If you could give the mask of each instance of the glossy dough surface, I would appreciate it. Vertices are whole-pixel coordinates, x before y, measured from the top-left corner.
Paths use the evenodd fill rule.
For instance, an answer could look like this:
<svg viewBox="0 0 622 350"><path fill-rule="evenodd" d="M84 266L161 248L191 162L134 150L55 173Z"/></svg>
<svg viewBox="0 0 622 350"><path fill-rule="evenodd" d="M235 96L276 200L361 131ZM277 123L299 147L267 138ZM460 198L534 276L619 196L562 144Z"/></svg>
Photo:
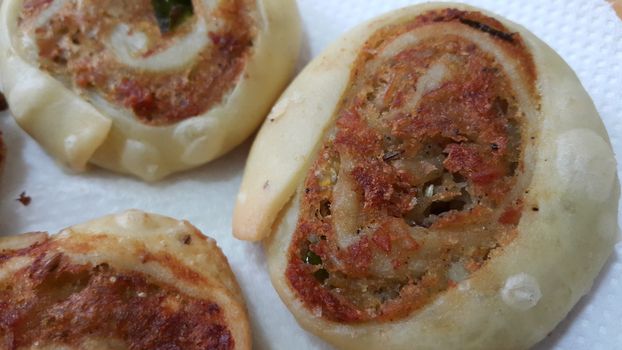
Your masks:
<svg viewBox="0 0 622 350"><path fill-rule="evenodd" d="M587 290L612 250L618 231L616 219L619 190L613 154L604 128L591 100L570 68L555 52L523 28L484 11L457 4L431 4L402 9L355 28L313 61L288 89L267 119L252 149L235 210L234 235L251 241L266 238L265 246L273 285L302 326L343 349L528 348L548 334Z"/></svg>
<svg viewBox="0 0 622 350"><path fill-rule="evenodd" d="M79 2L68 0L39 1L31 0L2 1L0 15L0 82L17 122L53 156L73 169L81 170L90 162L111 170L131 174L147 180L157 180L169 174L201 165L225 153L244 140L259 124L287 82L294 68L300 45L300 26L295 2L268 0L193 0L194 14L171 32L161 34L149 0L129 3L116 0Z"/></svg>
<svg viewBox="0 0 622 350"><path fill-rule="evenodd" d="M35 233L0 238L0 305L3 310L0 320L0 347L7 349L140 349L171 348L196 349L251 349L251 337L245 305L239 288L226 259L213 240L204 236L194 227L186 222L133 210L67 228L57 234Z"/></svg>

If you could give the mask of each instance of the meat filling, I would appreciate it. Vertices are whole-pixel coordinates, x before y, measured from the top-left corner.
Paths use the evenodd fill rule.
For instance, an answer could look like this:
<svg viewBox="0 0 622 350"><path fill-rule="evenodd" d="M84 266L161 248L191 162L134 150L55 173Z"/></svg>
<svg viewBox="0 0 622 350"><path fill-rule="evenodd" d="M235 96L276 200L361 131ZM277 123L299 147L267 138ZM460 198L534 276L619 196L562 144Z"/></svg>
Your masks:
<svg viewBox="0 0 622 350"><path fill-rule="evenodd" d="M222 0L215 11L219 24L205 35L211 43L199 52L191 64L180 68L153 72L125 65L114 55L106 44L116 32L127 33L127 39L120 46L129 50L139 59L146 59L157 54L189 34L197 21L197 12L172 32L161 34L150 0L138 0L130 2L118 0L103 0L67 1L43 26L38 22L50 8L61 2L49 0L24 0L20 23L22 30L34 33L41 67L66 84L89 96L93 92L102 95L109 103L128 109L138 120L151 125L167 125L204 113L224 99L240 77L251 51L256 33L256 24L252 14L256 11L254 1L248 0Z"/></svg>
<svg viewBox="0 0 622 350"><path fill-rule="evenodd" d="M0 266L10 259L26 256L34 258L33 264L16 272L7 280L0 283L0 348L9 350L27 348L37 344L69 345L75 348L84 348L88 341L102 341L116 349L234 349L234 341L225 321L223 312L217 304L191 297L170 286L159 283L140 273L118 271L104 263L96 266L72 264L62 253L50 254L45 253L48 242L22 251L1 252L0 257Z"/></svg>
<svg viewBox="0 0 622 350"><path fill-rule="evenodd" d="M401 48L387 58L379 57L391 47L389 40L428 23L446 21L470 27L482 20L480 14L450 10L425 15L410 23L379 33L383 39L370 39L354 69L350 90L345 93L337 118L305 180L297 226L289 251L290 257L286 274L290 284L308 308L328 319L341 322L387 321L402 318L428 303L437 295L470 276L516 236L522 205L517 179L522 175L524 115L519 106L509 78L496 58L465 38L449 34L421 40ZM505 29L494 20L488 20L481 30L505 45L521 45L519 34L503 35ZM530 57L526 54L527 68L531 65Z"/></svg>

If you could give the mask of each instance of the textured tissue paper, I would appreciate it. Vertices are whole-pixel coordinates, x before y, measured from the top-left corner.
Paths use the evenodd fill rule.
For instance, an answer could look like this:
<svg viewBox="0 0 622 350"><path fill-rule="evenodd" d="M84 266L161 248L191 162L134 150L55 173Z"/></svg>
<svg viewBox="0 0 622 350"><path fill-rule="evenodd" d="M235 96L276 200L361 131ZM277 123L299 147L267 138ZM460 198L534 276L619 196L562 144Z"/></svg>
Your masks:
<svg viewBox="0 0 622 350"><path fill-rule="evenodd" d="M231 219L233 207L250 141L218 160L197 170L178 175L155 184L147 184L134 179L95 169L83 174L72 174L62 169L26 134L18 128L7 112L1 112L0 123L8 148L8 158L1 185L0 231L4 234L41 230L55 232L64 227L96 217L130 208L137 208L188 220L208 235L216 239L228 257L245 294L251 318L256 349L331 349L324 342L302 330L280 300L271 286L264 257L260 245L237 241L231 236ZM505 0L474 0L466 2L492 11L526 27L555 49L574 69L594 101L605 123L618 157L618 175L622 167L622 97L622 22L605 0L557 0L549 1ZM622 349L622 243L620 243L597 279L591 292L580 301L570 314L536 349ZM305 43L301 65L320 52L343 32L364 20L396 8L420 2L405 0L298 0L305 31ZM33 199L28 207L15 200L23 190Z"/></svg>

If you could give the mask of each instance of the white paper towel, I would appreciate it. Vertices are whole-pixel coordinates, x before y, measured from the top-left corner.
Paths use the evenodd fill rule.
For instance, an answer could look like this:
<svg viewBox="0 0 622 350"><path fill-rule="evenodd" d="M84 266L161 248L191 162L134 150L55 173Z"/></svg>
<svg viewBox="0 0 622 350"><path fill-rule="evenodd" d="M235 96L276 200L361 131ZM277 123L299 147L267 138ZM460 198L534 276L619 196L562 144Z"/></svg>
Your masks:
<svg viewBox="0 0 622 350"><path fill-rule="evenodd" d="M79 175L67 173L45 154L13 121L7 113L0 113L0 123L9 151L8 160L2 180L0 214L0 232L5 234L39 230L55 231L75 223L129 208L137 208L188 220L217 240L227 256L245 293L252 321L255 349L331 349L325 343L302 330L284 306L270 284L264 257L259 245L234 240L231 235L231 217L234 200L250 143L245 144L219 160L200 169L179 175L157 184L146 184L133 179L98 170ZM618 173L621 174L622 132L622 23L604 0L553 0L547 1L507 0L474 0L465 2L491 10L527 27L551 46L574 68L593 99L607 127L618 157ZM622 244L617 244L616 251L600 275L591 293L582 300L548 338L538 345L536 349L622 349ZM387 11L421 1L395 0L298 0L306 34L305 59L315 56L342 33L358 23ZM15 200L23 190L33 199L27 208Z"/></svg>

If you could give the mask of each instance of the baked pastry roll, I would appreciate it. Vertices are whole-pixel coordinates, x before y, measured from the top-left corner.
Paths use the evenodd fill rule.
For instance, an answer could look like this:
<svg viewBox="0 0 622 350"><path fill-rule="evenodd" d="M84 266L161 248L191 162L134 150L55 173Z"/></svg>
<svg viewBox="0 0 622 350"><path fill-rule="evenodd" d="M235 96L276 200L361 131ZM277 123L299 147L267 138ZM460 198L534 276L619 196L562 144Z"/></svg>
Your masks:
<svg viewBox="0 0 622 350"><path fill-rule="evenodd" d="M523 28L489 13L463 5L429 4L402 9L364 24L345 35L310 64L277 103L253 145L235 209L234 232L239 239L263 240L273 285L302 326L341 349L517 349L532 346L552 330L590 286L612 250L616 239L619 189L611 146L595 107L572 70L552 49Z"/></svg>
<svg viewBox="0 0 622 350"><path fill-rule="evenodd" d="M250 331L243 298L234 276L225 257L212 239L204 237L198 230L187 222L138 211L128 211L67 228L57 234L33 233L0 238L0 348L6 349L251 349Z"/></svg>
<svg viewBox="0 0 622 350"><path fill-rule="evenodd" d="M198 166L218 157L243 141L261 122L293 72L300 45L300 26L295 0L247 0L141 1L99 0L4 0L0 12L0 81L17 122L57 159L74 169L81 170L89 162L114 171L132 174L147 180L156 180L174 172Z"/></svg>

